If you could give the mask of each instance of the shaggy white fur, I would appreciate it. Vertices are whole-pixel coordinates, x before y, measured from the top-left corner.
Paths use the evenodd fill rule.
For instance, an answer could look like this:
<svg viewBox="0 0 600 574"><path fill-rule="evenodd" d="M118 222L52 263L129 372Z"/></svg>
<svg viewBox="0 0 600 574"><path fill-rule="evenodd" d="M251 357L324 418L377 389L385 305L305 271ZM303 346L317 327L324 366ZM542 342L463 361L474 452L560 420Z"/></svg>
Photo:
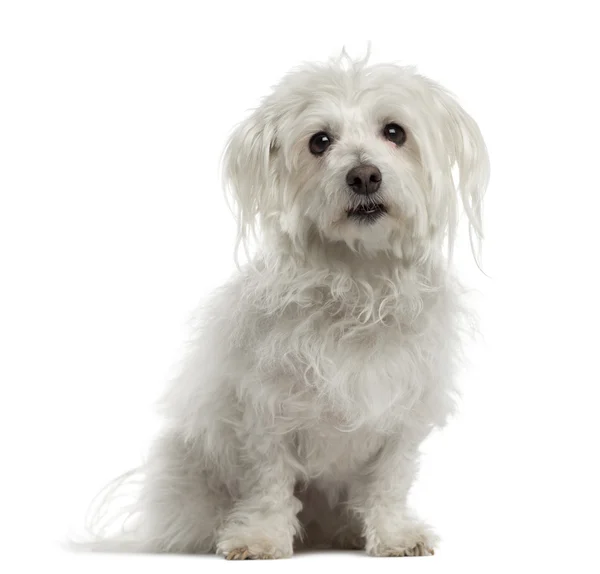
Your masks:
<svg viewBox="0 0 600 574"><path fill-rule="evenodd" d="M161 403L166 424L142 467L118 480L93 517L94 547L138 551L215 552L234 559L289 557L296 546L360 548L377 557L432 554L436 536L407 509L407 494L415 476L419 445L434 427L443 425L453 406L453 380L465 318L460 291L450 267L460 205L466 211L474 256L481 238L481 206L489 172L487 152L477 125L444 89L409 68L355 61L344 55L327 63L305 65L291 72L232 135L224 157L226 183L237 212L240 242L256 255L203 307L186 362ZM126 512L133 519L114 537L101 519L117 491L134 475L141 478L141 489ZM361 182L348 177L349 170L364 165L377 167L370 194L356 192ZM315 133L326 149L312 148Z"/></svg>

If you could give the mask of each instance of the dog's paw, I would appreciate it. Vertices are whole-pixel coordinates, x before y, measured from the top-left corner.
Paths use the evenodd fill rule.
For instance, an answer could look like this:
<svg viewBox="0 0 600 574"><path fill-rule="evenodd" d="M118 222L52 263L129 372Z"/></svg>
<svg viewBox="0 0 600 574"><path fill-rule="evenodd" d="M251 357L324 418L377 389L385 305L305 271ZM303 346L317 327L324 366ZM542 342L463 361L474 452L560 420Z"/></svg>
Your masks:
<svg viewBox="0 0 600 574"><path fill-rule="evenodd" d="M434 549L438 541L437 537L427 525L417 522L405 522L390 540L388 535L385 540L374 532L368 533L367 540L366 550L369 555L381 557L403 557L430 556L434 554Z"/></svg>
<svg viewBox="0 0 600 574"><path fill-rule="evenodd" d="M284 557L283 556L266 552L252 552L247 546L245 547L236 548L224 554L227 560L266 560L278 558Z"/></svg>
<svg viewBox="0 0 600 574"><path fill-rule="evenodd" d="M426 556L430 556L435 553L434 549L424 545L426 544L420 542L412 547L380 547L377 551L377 553L369 552L369 555L383 557L403 557Z"/></svg>
<svg viewBox="0 0 600 574"><path fill-rule="evenodd" d="M291 549L287 550L280 549L274 545L267 542L252 543L245 545L238 542L229 543L226 540L217 546L217 553L222 555L228 560L269 560L290 557L292 553Z"/></svg>

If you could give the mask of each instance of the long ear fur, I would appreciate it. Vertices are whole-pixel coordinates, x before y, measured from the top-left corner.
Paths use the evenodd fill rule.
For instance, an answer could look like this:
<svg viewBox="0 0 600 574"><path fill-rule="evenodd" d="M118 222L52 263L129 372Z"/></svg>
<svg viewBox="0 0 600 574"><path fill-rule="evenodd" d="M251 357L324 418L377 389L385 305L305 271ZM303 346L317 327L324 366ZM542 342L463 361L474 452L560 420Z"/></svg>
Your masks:
<svg viewBox="0 0 600 574"><path fill-rule="evenodd" d="M223 163L223 178L230 208L234 211L238 226L237 248L242 243L247 250L249 240L256 238L260 218L268 217L275 198L277 183L277 174L273 166L273 159L276 147L276 125L270 116L267 106L263 105L252 113L250 117L236 127L229 139L224 152Z"/></svg>
<svg viewBox="0 0 600 574"><path fill-rule="evenodd" d="M483 238L482 209L483 198L488 185L490 172L488 152L479 127L470 115L460 106L455 97L434 82L427 80L432 95L439 114L437 127L444 126L441 135L448 158L449 177L455 190L460 196L463 208L469 220L469 236L472 252L476 263L481 269L481 242ZM456 209L451 208L449 214L448 243L450 258L456 233L457 219ZM454 170L458 172L458 179L452 174Z"/></svg>

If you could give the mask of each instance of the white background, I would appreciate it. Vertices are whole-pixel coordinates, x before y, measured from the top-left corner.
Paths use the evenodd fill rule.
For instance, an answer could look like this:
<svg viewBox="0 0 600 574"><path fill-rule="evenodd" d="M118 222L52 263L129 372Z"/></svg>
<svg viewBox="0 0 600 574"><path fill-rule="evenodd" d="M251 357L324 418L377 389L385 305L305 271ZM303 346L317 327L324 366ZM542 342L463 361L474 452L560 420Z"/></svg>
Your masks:
<svg viewBox="0 0 600 574"><path fill-rule="evenodd" d="M421 476L413 494L415 505L444 538L439 552L432 559L366 559L362 553L317 553L275 563L252 563L238 568L296 571L307 568L466 572L571 570L597 573L599 532L598 412L600 408L598 272L600 134L597 19L591 2L412 2L350 1L245 2L61 1L32 3L24 0L0 3L0 251L1 255L0 380L2 560L11 572L58 569L62 572L199 572L235 567L218 558L74 555L58 546L68 531L81 525L88 501L109 479L137 464L156 427L152 407L179 353L187 317L197 302L231 273L234 227L219 187L219 156L229 131L288 68L304 60L328 58L345 45L358 56L373 41L373 60L411 63L455 92L480 125L489 146L493 173L486 206L485 279L464 254L459 260L467 283L476 288L484 338L470 349L472 364L462 381L464 395L461 411L449 427L426 443Z"/></svg>

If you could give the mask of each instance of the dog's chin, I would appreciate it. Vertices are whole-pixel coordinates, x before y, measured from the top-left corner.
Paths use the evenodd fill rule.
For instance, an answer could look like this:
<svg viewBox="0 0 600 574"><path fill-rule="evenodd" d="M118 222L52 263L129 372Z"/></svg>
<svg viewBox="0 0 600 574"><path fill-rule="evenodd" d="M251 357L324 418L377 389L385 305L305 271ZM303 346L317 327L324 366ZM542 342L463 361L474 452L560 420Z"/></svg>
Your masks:
<svg viewBox="0 0 600 574"><path fill-rule="evenodd" d="M342 242L354 248L360 247L369 252L389 251L394 237L398 231L398 221L395 207L392 203L375 202L367 204L346 206L333 217L329 225L321 227L321 236L325 239L334 243Z"/></svg>
<svg viewBox="0 0 600 574"><path fill-rule="evenodd" d="M376 203L372 204L365 204L349 208L346 213L349 221L359 224L369 225L374 224L386 215L388 212L386 205L382 203Z"/></svg>

